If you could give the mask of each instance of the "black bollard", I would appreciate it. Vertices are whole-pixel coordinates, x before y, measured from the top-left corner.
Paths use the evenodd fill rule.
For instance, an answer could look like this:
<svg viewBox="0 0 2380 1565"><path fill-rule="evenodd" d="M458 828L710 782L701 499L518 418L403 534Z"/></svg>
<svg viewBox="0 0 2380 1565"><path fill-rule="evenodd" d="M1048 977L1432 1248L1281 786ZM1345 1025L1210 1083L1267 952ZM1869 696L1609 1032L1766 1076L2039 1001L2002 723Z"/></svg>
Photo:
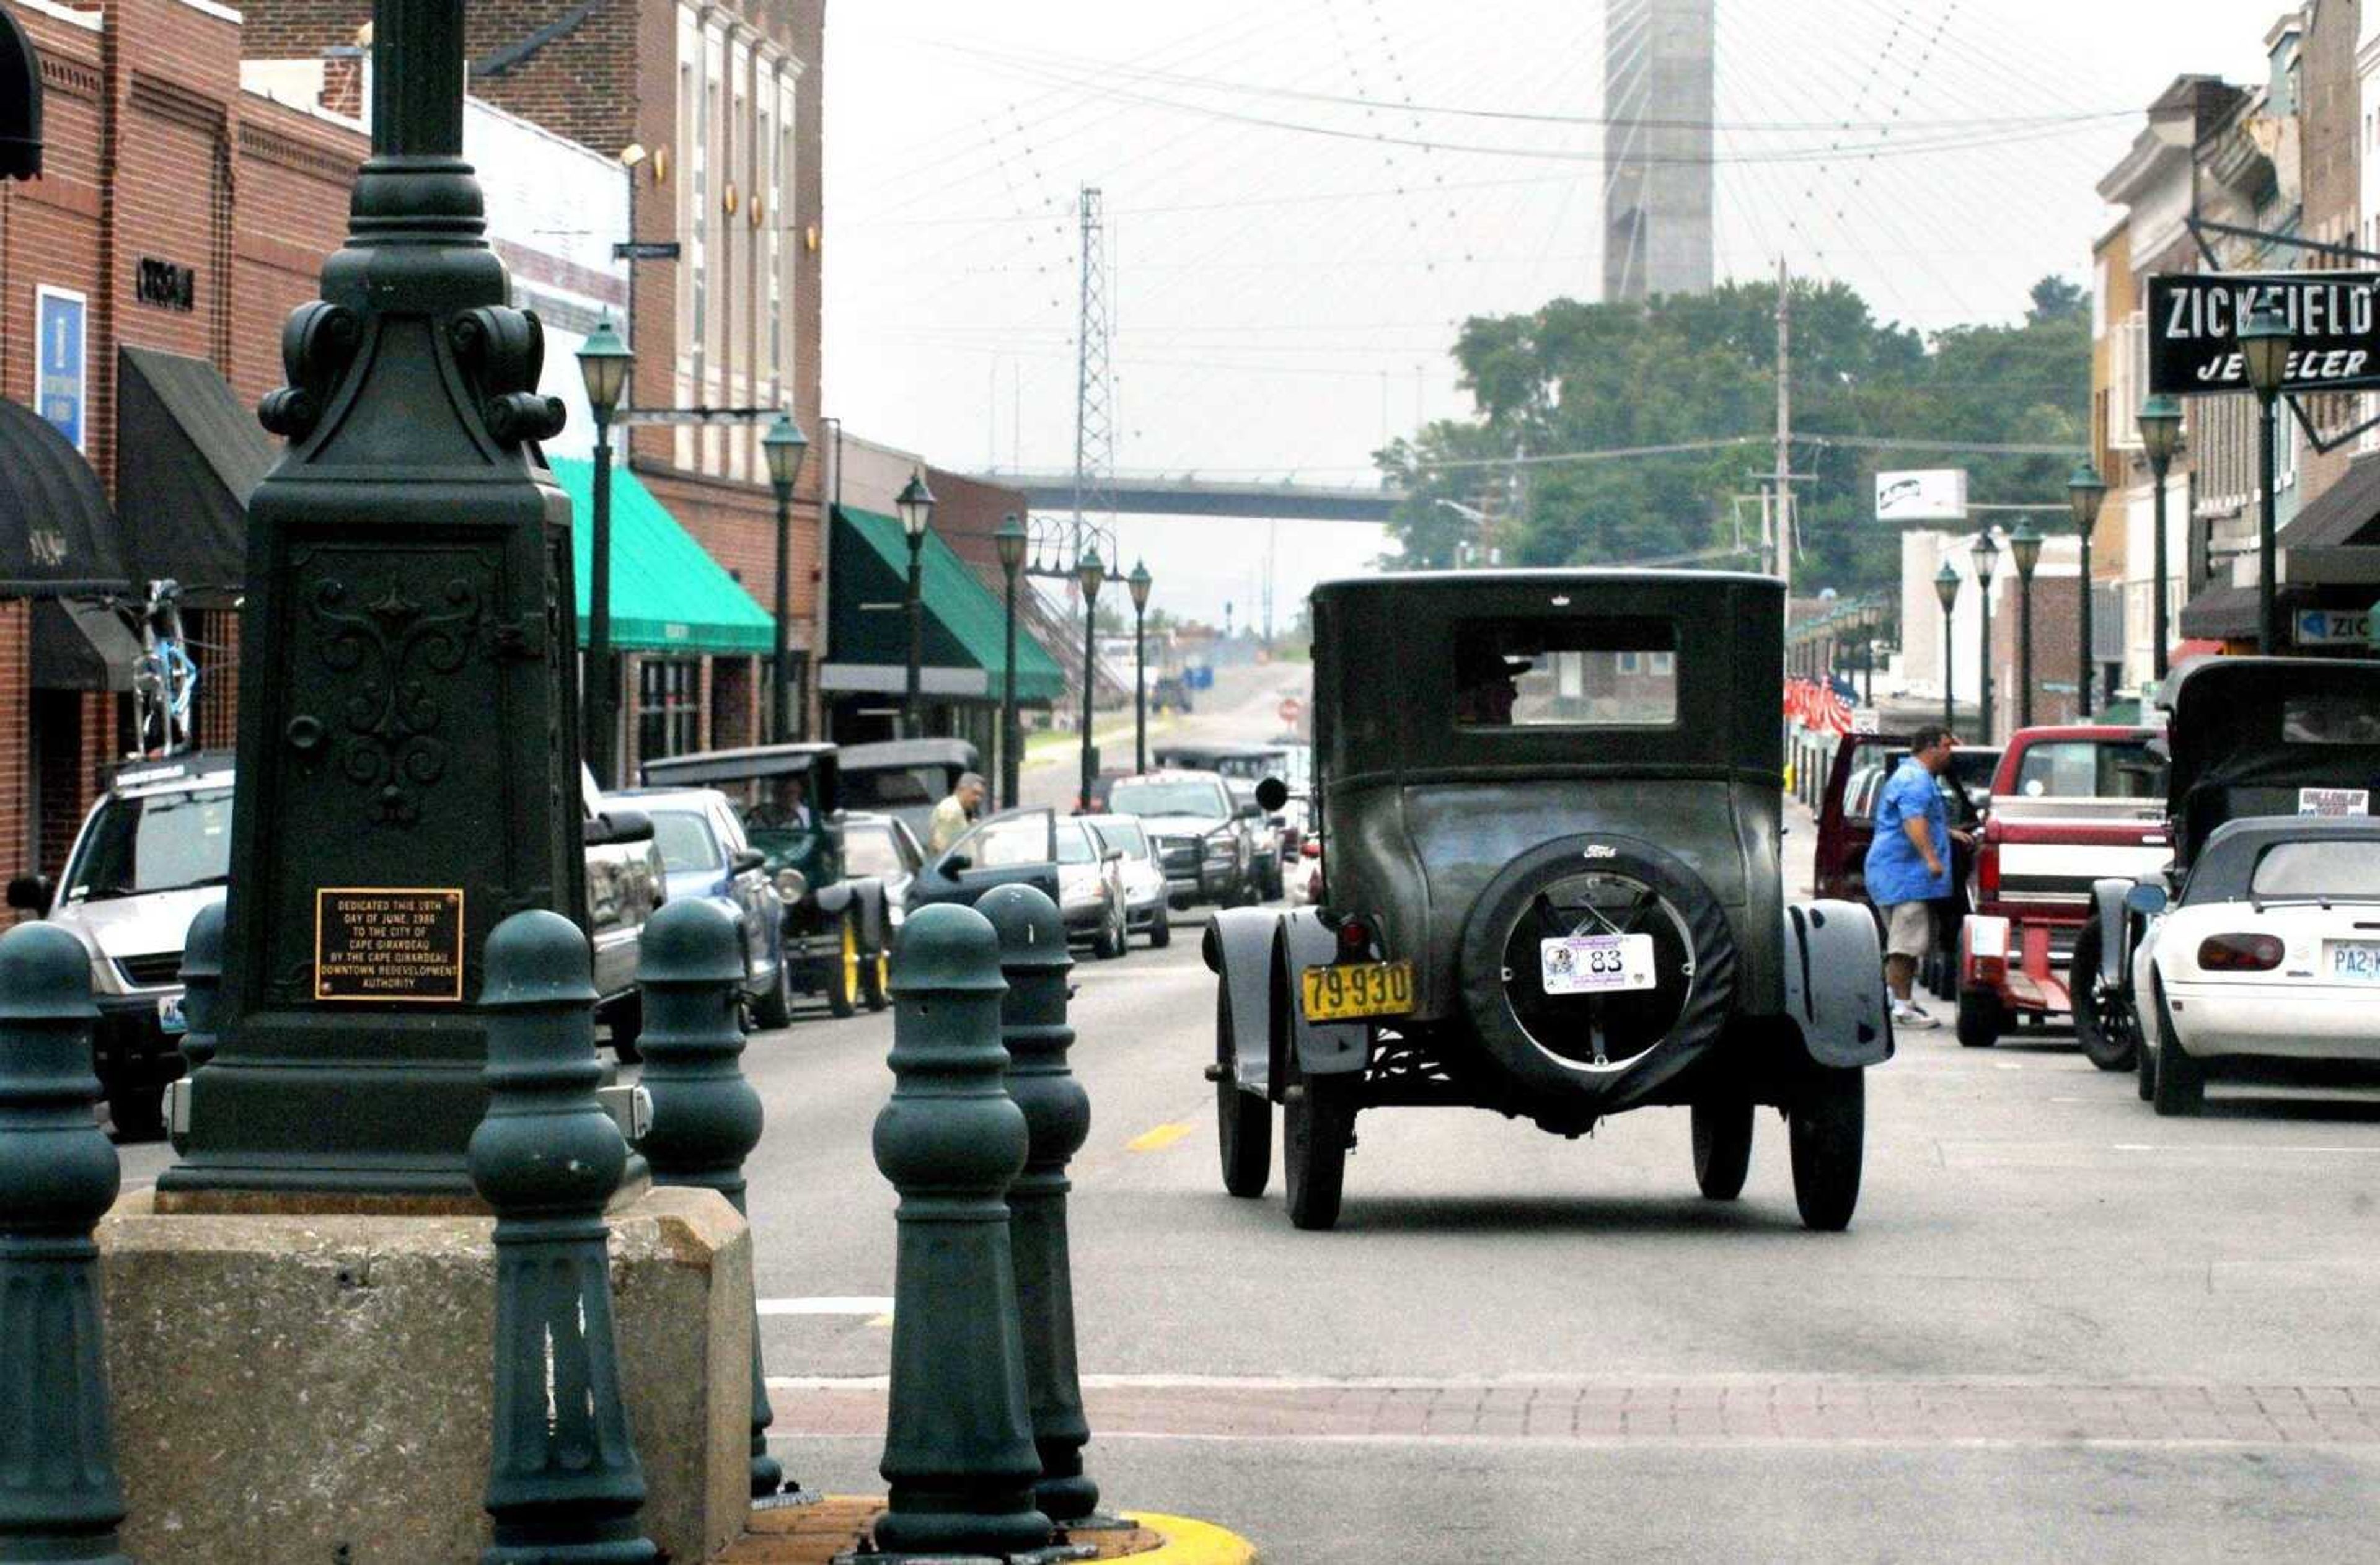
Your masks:
<svg viewBox="0 0 2380 1565"><path fill-rule="evenodd" d="M992 889L977 904L998 934L1007 992L1002 1002L1002 1038L1009 1055L1007 1088L1027 1121L1028 1150L1024 1170L1010 1185L1007 1197L1024 1345L1029 1413L1041 1468L1036 1502L1059 1528L1080 1526L1093 1519L1099 1489L1084 1473L1082 1451L1090 1436L1079 1387L1067 1224L1068 1163L1087 1140L1090 1120L1089 1099L1067 1064L1075 1035L1067 1021L1071 966L1062 916L1046 893L1016 883Z"/></svg>
<svg viewBox="0 0 2380 1565"><path fill-rule="evenodd" d="M744 966L739 931L733 918L713 903L688 900L669 903L644 927L638 972L644 1023L639 1043L646 1061L639 1081L651 1100L650 1127L638 1144L656 1183L717 1190L741 1213L747 1212L747 1183L742 1165L763 1134L763 1105L739 1067L745 1041L739 1019ZM755 1500L774 1495L784 1486L782 1465L768 1452L766 1431L774 1419L767 1394L756 1307L751 1360L750 1491Z"/></svg>
<svg viewBox="0 0 2380 1565"><path fill-rule="evenodd" d="M497 1289L492 1456L486 1507L494 1520L494 1540L481 1565L654 1565L659 1551L638 1530L646 1486L625 1417L618 1377L603 1208L620 1183L628 1153L618 1130L595 1096L604 1073L594 1050L589 951L577 925L556 914L538 909L509 916L492 931L485 949L488 1110L468 1143L468 1168L474 1186L496 1214Z"/></svg>
<svg viewBox="0 0 2380 1565"><path fill-rule="evenodd" d="M202 909L189 924L179 974L184 989L183 1011L185 1029L181 1049L189 1074L212 1061L217 1046L218 1008L223 971L225 904L218 903Z"/></svg>
<svg viewBox="0 0 2380 1565"><path fill-rule="evenodd" d="M1000 1046L1001 953L992 927L972 908L929 905L906 920L894 955L892 989L896 1003L892 1096L874 1124L876 1163L901 1195L886 1448L880 1470L890 1485L888 1509L875 1524L874 1546L885 1554L1010 1556L1048 1547L1052 1523L1033 1503L1039 1471L1027 1405L1005 1190L1023 1167L1028 1141L1024 1116L1003 1088L1007 1052Z"/></svg>
<svg viewBox="0 0 2380 1565"><path fill-rule="evenodd" d="M129 1565L116 1537L126 1509L115 1458L93 1228L116 1199L121 1177L117 1153L94 1122L100 1086L93 1071L90 953L79 940L57 926L34 923L0 936L0 1560Z"/></svg>

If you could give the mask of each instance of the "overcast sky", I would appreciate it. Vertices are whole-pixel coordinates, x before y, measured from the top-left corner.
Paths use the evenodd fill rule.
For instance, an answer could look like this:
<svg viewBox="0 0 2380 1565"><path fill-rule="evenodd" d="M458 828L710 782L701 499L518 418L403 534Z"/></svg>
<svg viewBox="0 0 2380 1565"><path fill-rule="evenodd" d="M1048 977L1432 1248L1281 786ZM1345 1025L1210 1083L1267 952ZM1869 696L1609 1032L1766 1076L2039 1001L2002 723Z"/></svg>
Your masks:
<svg viewBox="0 0 2380 1565"><path fill-rule="evenodd" d="M826 111L826 404L854 430L963 470L1073 467L1078 187L1100 186L1109 212L1120 469L1372 482L1369 453L1423 420L1467 412L1447 352L1461 320L1598 292L1604 7L1587 0L1220 0L1202 7L1066 0L869 0L830 7ZM1924 329L2019 316L2030 283L2053 271L2084 281L2091 240L2111 219L2092 187L2137 134L2147 100L2183 71L2255 79L2273 5L2225 0L1718 0L1717 261L1722 278L1768 275L1781 252L1797 272L1852 283L1884 318ZM1144 555L1159 584L1152 602L1205 617L1254 613L1269 530L1261 521L1124 518L1123 556ZM1361 567L1382 548L1378 529L1343 524L1281 524L1274 560L1278 620L1317 578Z"/></svg>

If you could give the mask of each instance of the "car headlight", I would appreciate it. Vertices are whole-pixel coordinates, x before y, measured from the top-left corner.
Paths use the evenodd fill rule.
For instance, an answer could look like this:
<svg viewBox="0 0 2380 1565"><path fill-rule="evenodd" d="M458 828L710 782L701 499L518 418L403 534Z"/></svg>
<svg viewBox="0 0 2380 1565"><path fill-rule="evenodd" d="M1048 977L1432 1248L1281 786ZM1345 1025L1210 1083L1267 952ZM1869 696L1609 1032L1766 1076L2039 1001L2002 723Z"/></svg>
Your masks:
<svg viewBox="0 0 2380 1565"><path fill-rule="evenodd" d="M774 888L781 900L790 905L798 904L808 894L808 887L806 878L796 869L787 867L778 871L773 880Z"/></svg>

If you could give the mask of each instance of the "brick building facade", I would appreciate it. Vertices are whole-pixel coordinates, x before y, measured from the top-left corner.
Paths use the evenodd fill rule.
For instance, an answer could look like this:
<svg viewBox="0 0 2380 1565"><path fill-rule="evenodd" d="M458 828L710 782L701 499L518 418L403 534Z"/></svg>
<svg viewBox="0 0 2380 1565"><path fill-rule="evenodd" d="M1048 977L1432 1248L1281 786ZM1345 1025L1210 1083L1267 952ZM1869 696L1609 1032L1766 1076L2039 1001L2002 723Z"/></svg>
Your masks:
<svg viewBox="0 0 2380 1565"><path fill-rule="evenodd" d="M102 0L73 7L54 0L8 0L41 57L47 148L42 178L0 186L0 396L34 407L69 400L81 454L112 493L117 472L118 347L152 348L205 361L249 405L280 382L279 328L292 308L315 297L321 261L344 237L348 188L367 149L352 127L242 91L240 17L211 0ZM0 866L56 869L110 760L127 740L122 698L99 691L35 688L32 605L21 598L0 602ZM202 672L198 742L228 744L236 721L237 618L226 607L189 617ZM82 349L65 387L42 385L38 324L63 307L79 325Z"/></svg>

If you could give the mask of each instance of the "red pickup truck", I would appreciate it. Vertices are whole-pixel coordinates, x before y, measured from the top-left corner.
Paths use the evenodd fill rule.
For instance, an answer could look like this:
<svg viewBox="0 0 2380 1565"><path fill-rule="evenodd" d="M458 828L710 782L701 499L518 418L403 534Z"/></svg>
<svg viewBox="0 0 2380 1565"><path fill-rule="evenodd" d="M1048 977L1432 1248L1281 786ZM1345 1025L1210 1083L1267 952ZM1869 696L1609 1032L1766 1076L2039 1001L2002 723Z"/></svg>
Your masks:
<svg viewBox="0 0 2380 1565"><path fill-rule="evenodd" d="M2069 986L2077 937L2091 921L2093 882L2107 878L2136 879L2160 869L2171 855L2165 825L2165 762L2153 743L2159 730L2126 726L2048 726L2021 730L2012 736L1999 762L1969 887L1971 906L1959 939L1957 1037L1966 1048L1990 1047L2020 1014L2039 1018L2075 1012ZM2108 1070L2131 1068L2127 1038L2103 1035L2087 1015L2076 1015L2078 1037L2094 1062Z"/></svg>
<svg viewBox="0 0 2380 1565"><path fill-rule="evenodd" d="M1814 866L1815 896L1865 903L1864 860L1874 836L1873 809L1883 784L1910 753L1908 736L1852 734L1842 737L1833 758L1819 806ZM1987 787L2001 753L1996 748L1961 746L1954 753L1950 772L1937 780L1952 827L1971 831L1979 826L1983 808L1988 804ZM1955 945L1967 906L1969 850L1953 847L1953 893L1937 905L1937 955L1920 975L1920 981L1943 999L1953 998L1955 977L1949 952Z"/></svg>

